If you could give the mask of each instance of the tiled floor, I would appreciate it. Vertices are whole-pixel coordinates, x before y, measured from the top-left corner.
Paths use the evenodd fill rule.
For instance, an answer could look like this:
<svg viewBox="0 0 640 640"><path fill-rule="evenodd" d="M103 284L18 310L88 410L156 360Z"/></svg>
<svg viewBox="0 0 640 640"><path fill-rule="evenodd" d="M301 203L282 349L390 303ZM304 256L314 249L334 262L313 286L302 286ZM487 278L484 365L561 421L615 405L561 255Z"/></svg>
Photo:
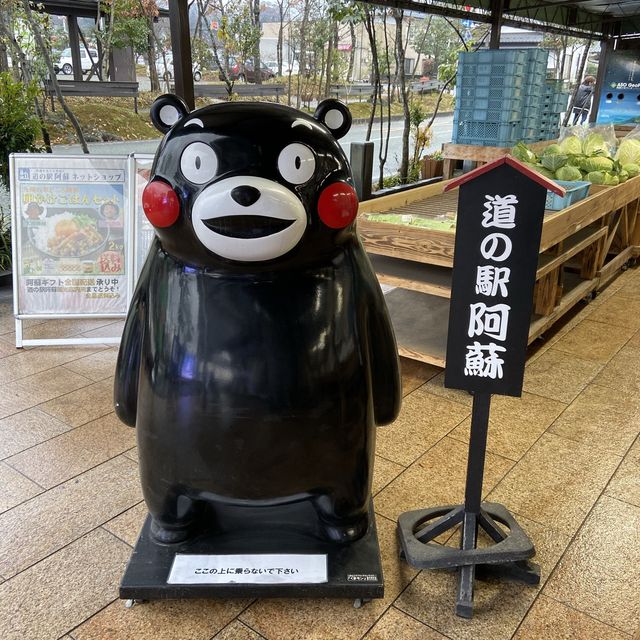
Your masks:
<svg viewBox="0 0 640 640"><path fill-rule="evenodd" d="M462 499L471 397L444 388L440 369L403 361L404 408L396 424L379 430L374 492L386 582L386 597L357 610L348 601L184 601L151 603L127 609L116 599L118 583L146 512L138 484L134 430L122 426L113 414L111 392L116 350L102 346L15 350L9 291L0 295L0 639L5 640L249 640L341 639L393 640L480 639L619 640L640 637L640 269L626 271L590 305L584 305L530 354L522 399L494 398L489 435L484 494L510 508L535 541L543 580L539 588L494 581L477 583L474 619L462 620L453 614L456 576L447 572L418 572L398 559L394 520L408 509L458 502ZM97 321L52 321L30 325L26 336L116 335L122 324Z"/></svg>

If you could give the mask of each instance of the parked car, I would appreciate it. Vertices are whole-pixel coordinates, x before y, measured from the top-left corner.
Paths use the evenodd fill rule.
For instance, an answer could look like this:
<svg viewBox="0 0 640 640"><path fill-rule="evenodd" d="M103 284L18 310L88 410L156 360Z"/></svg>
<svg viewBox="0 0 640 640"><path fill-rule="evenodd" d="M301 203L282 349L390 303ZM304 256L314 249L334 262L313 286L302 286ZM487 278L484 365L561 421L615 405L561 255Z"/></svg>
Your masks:
<svg viewBox="0 0 640 640"><path fill-rule="evenodd" d="M166 61L166 72L165 69L165 64L162 56L158 57L156 61L156 66L160 75L167 80L172 80L174 76L174 70L173 57L171 53L165 53ZM202 69L200 63L194 63L192 67L193 73L193 78L196 83L202 80Z"/></svg>
<svg viewBox="0 0 640 640"><path fill-rule="evenodd" d="M62 53L57 65L54 68L58 74L61 70L64 75L73 75L73 64L71 54L71 49L67 48ZM96 49L89 49L89 54L85 48L80 49L81 68L83 73L87 73L92 68L92 64L97 63L99 57Z"/></svg>
<svg viewBox="0 0 640 640"><path fill-rule="evenodd" d="M254 69L254 65L253 61L249 61L242 63L231 61L228 76L230 81L251 82L251 83L256 82L257 75ZM275 76L274 72L265 65L261 63L261 80L266 80L273 79ZM220 81L225 79L223 75L220 71L219 76Z"/></svg>

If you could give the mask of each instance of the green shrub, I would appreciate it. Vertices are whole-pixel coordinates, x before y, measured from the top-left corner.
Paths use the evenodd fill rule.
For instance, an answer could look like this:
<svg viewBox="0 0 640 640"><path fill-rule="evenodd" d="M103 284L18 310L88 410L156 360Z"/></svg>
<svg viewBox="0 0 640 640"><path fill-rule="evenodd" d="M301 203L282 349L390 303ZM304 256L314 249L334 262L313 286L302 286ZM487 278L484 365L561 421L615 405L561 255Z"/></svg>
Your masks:
<svg viewBox="0 0 640 640"><path fill-rule="evenodd" d="M36 142L40 133L40 124L34 110L34 100L38 90L35 84L27 85L14 79L9 72L0 74L0 182L9 183L9 153L32 151L36 149Z"/></svg>

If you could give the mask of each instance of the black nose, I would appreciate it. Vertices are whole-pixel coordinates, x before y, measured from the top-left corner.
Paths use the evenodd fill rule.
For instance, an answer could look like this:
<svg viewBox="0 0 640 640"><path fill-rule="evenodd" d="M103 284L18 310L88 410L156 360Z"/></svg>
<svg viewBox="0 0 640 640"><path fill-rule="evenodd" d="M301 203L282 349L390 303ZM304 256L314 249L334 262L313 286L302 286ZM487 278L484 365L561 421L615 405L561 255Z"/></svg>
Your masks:
<svg viewBox="0 0 640 640"><path fill-rule="evenodd" d="M232 189L231 194L232 199L239 204L246 207L250 206L256 202L260 197L261 193L257 188L246 185L239 186Z"/></svg>

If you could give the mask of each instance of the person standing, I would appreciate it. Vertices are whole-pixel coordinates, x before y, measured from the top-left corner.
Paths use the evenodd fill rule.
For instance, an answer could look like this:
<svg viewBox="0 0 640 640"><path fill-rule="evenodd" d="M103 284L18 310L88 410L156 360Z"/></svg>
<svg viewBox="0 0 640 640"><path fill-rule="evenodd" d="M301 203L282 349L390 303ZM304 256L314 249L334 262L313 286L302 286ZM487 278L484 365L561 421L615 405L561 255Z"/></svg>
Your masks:
<svg viewBox="0 0 640 640"><path fill-rule="evenodd" d="M574 118L573 119L573 125L577 125L579 120L582 125L586 120L590 111L592 98L594 90L595 80L594 76L586 76L583 80L577 92L573 109Z"/></svg>

